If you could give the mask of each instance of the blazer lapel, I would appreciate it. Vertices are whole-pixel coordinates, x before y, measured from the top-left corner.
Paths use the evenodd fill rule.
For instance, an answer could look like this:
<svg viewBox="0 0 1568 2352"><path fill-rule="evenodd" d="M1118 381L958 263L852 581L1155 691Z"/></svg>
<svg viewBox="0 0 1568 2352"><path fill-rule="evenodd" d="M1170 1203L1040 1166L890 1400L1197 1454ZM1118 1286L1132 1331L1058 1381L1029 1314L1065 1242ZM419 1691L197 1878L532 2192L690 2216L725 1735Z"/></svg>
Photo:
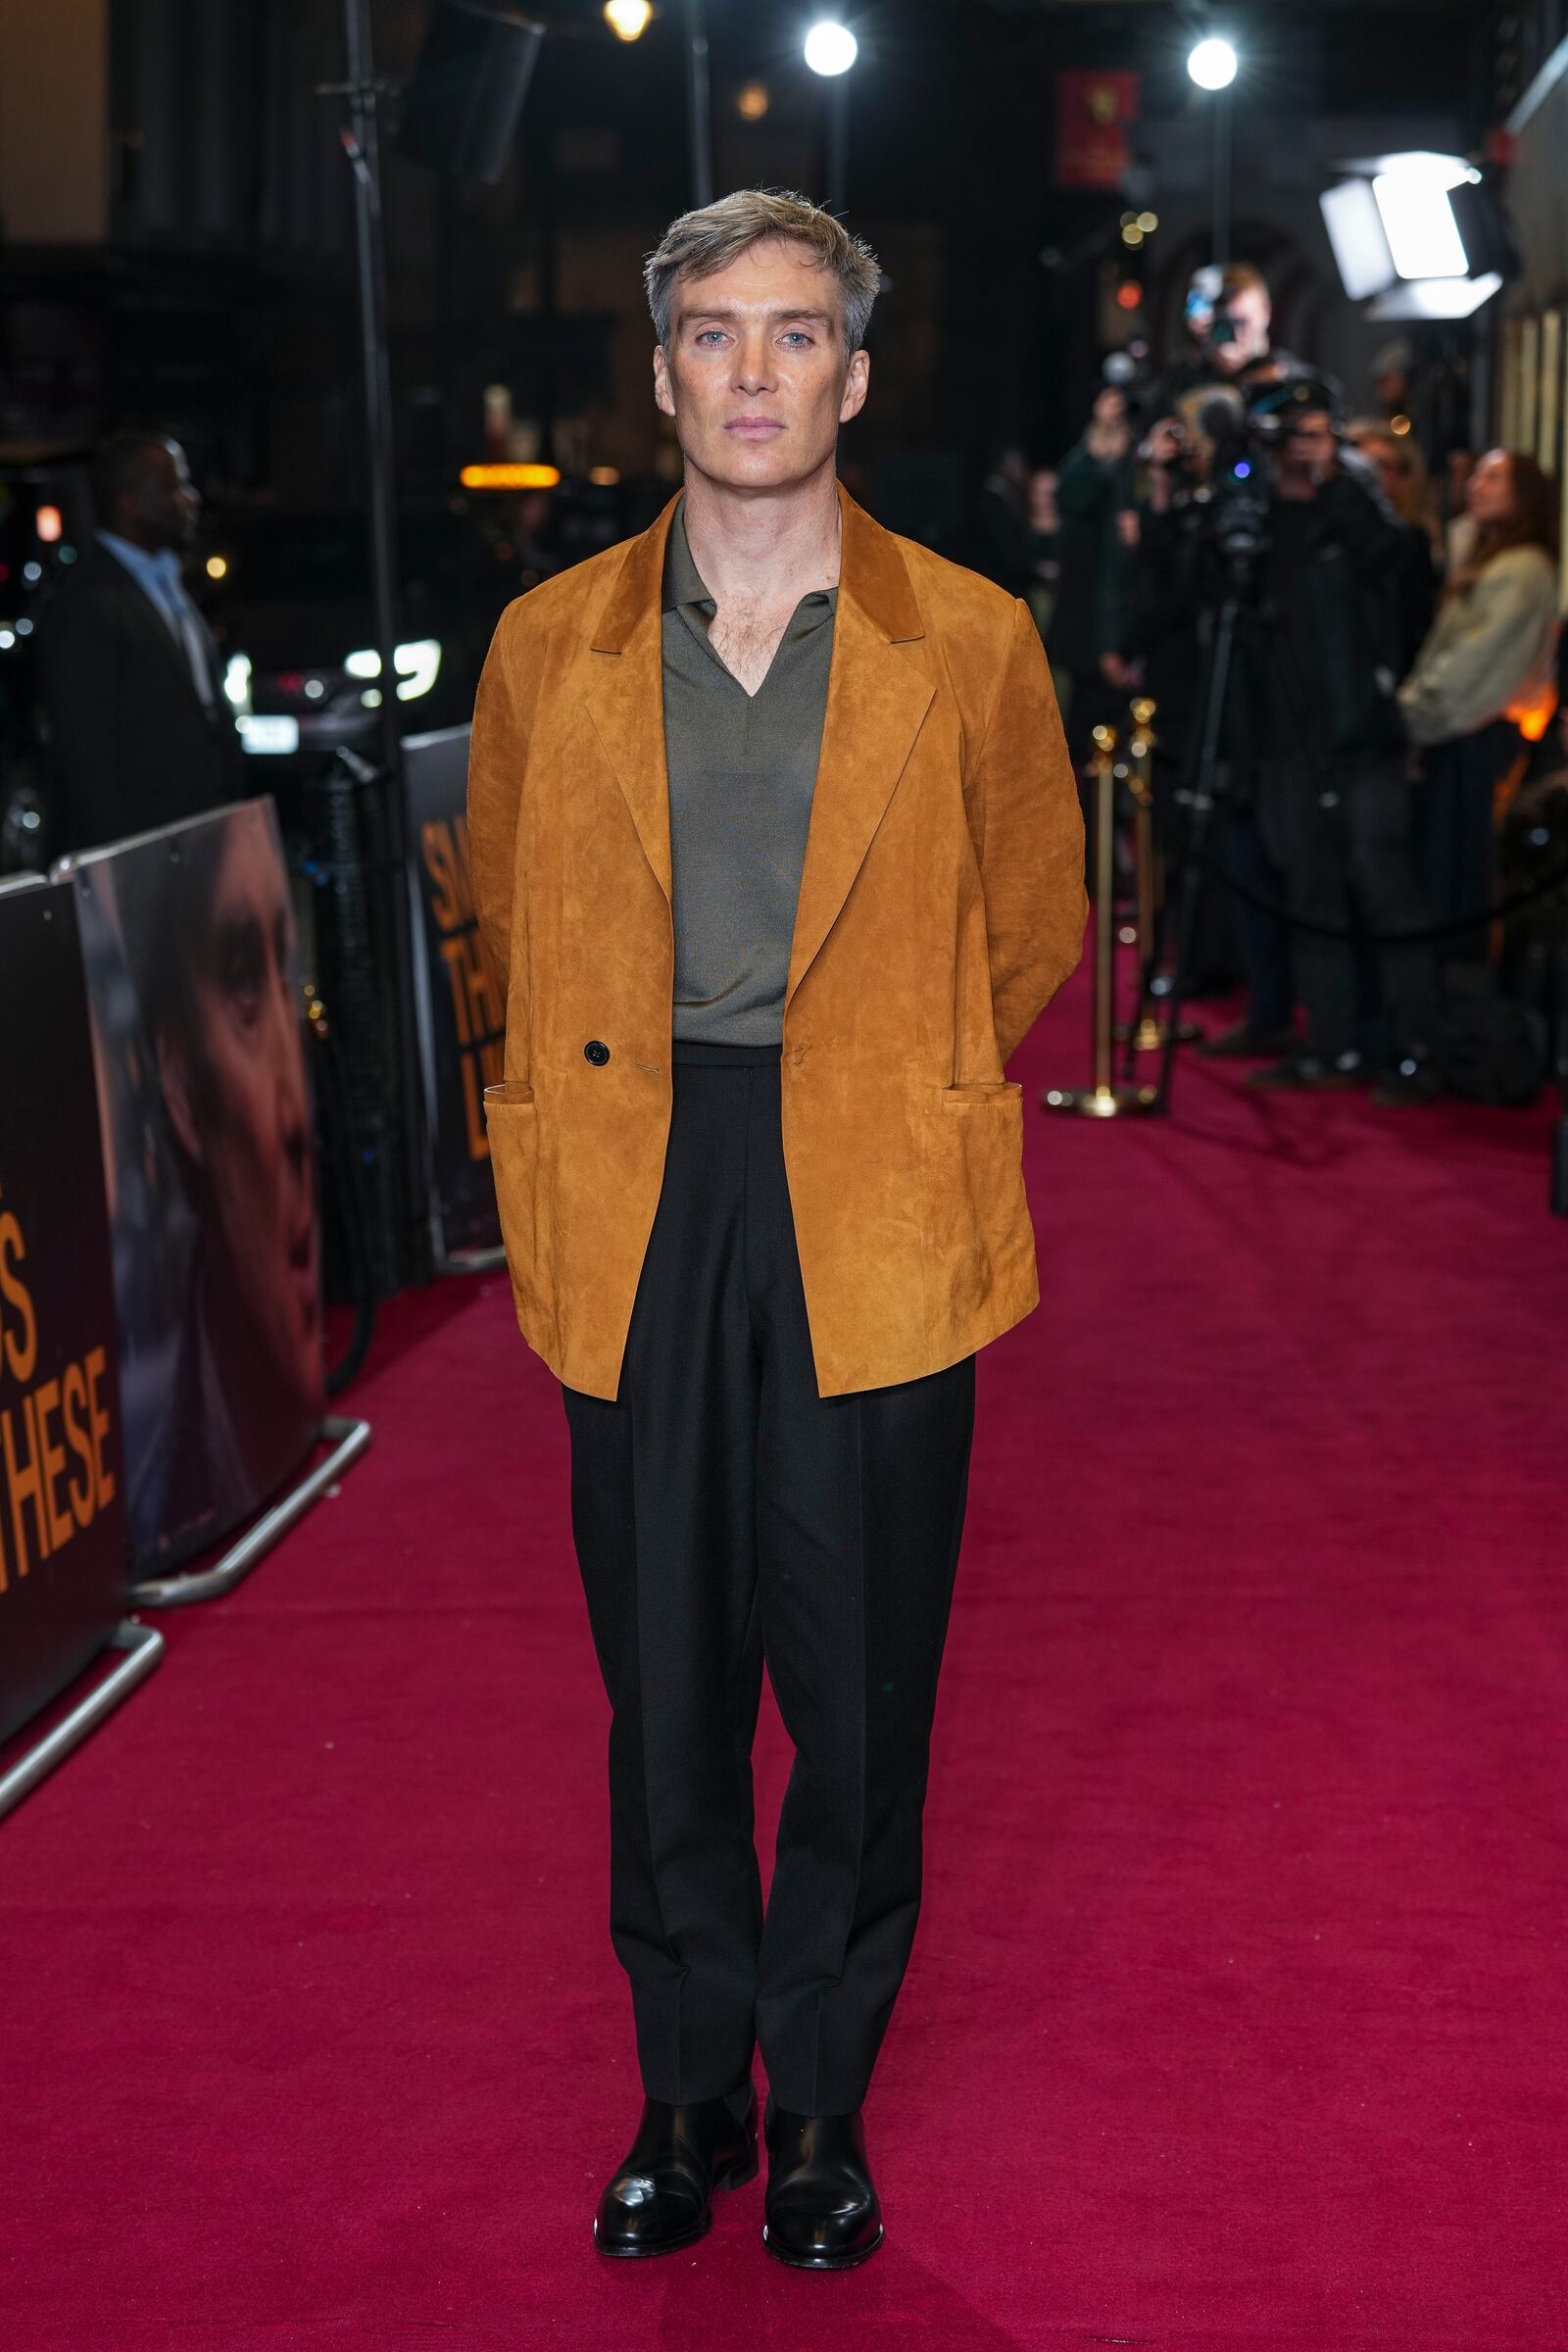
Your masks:
<svg viewBox="0 0 1568 2352"><path fill-rule="evenodd" d="M922 617L896 543L838 486L843 524L842 563L826 717L792 944L785 1002L787 1005L837 918L913 747L935 692L932 682L900 647L924 636Z"/></svg>
<svg viewBox="0 0 1568 2352"><path fill-rule="evenodd" d="M626 802L645 856L667 901L672 899L672 873L662 695L662 577L665 543L677 500L672 499L652 526L631 544L591 639L591 660L604 674L591 685L586 701L591 720Z"/></svg>
<svg viewBox="0 0 1568 2352"><path fill-rule="evenodd" d="M912 749L934 694L933 683L900 648L924 635L922 618L898 546L839 485L843 534L840 588L823 736L791 948L786 1004L836 920ZM645 857L667 901L673 896L662 690L662 574L665 545L676 501L672 499L651 528L631 544L592 633L591 658L604 674L591 685L586 702L593 726L626 802Z"/></svg>

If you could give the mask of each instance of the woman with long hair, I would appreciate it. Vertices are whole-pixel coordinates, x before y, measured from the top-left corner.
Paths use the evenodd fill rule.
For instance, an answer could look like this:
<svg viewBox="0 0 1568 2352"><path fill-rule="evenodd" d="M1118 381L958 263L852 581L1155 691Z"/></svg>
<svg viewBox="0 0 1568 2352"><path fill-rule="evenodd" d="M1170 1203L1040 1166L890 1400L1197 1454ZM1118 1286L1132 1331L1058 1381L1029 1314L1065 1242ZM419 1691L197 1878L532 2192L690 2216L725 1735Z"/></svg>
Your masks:
<svg viewBox="0 0 1568 2352"><path fill-rule="evenodd" d="M1493 795L1519 753L1521 738L1508 710L1543 681L1554 659L1558 613L1557 501L1553 483L1531 455L1494 448L1478 462L1467 486L1465 503L1476 527L1464 560L1445 585L1435 620L1397 696L1408 733L1423 752L1424 780L1416 798L1415 847L1417 869L1435 923L1450 923L1484 913L1491 898L1494 847ZM1443 942L1442 953L1479 960L1486 953L1485 925Z"/></svg>

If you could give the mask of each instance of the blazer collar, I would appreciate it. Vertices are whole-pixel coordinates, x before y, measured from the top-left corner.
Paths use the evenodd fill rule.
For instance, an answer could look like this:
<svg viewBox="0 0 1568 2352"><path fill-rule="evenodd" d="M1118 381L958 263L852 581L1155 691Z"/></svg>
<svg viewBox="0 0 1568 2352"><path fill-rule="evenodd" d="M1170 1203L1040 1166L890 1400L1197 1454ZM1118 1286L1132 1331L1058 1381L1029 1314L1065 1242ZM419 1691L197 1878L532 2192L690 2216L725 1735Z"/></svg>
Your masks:
<svg viewBox="0 0 1568 2352"><path fill-rule="evenodd" d="M899 649L924 636L921 614L898 544L838 485L843 533L840 590L823 735L789 961L785 1008L836 920L912 751L936 690L922 665ZM666 542L676 502L673 498L649 529L630 544L590 640L594 654L606 659L586 698L591 721L622 792L645 858L666 900L673 896L668 792L662 723L662 574Z"/></svg>
<svg viewBox="0 0 1568 2352"><path fill-rule="evenodd" d="M840 604L853 600L887 643L908 642L924 636L923 620L897 542L851 497L840 480L836 485L842 519ZM605 653L622 653L650 613L661 614L666 542L680 498L677 492L647 530L631 542L594 628L592 650Z"/></svg>

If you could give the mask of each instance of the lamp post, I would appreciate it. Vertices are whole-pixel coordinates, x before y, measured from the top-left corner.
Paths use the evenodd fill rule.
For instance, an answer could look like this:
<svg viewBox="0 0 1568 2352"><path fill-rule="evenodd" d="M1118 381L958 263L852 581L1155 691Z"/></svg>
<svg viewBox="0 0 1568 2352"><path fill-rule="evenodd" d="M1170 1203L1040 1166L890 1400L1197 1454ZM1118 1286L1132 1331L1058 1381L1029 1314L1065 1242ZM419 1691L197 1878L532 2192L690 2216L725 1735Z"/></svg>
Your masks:
<svg viewBox="0 0 1568 2352"><path fill-rule="evenodd" d="M703 209L713 201L713 181L708 43L704 0L686 0L688 74L688 99L693 177L693 207Z"/></svg>
<svg viewBox="0 0 1568 2352"><path fill-rule="evenodd" d="M829 209L843 211L847 196L847 172L849 72L857 60L858 45L855 34L838 20L829 19L816 22L808 32L804 47L805 61L809 69L828 82L828 115L827 202Z"/></svg>
<svg viewBox="0 0 1568 2352"><path fill-rule="evenodd" d="M1200 40L1188 57L1188 72L1195 84L1212 94L1213 133L1211 262L1221 266L1230 258L1233 162L1233 88L1238 69L1237 53L1230 42L1216 35Z"/></svg>

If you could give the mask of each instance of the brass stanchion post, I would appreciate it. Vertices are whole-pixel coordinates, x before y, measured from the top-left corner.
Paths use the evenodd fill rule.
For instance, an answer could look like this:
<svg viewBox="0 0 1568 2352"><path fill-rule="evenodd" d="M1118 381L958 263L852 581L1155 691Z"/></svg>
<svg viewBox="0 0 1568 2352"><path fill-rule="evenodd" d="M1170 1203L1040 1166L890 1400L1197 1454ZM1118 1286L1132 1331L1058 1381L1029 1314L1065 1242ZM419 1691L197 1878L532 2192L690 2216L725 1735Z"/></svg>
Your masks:
<svg viewBox="0 0 1568 2352"><path fill-rule="evenodd" d="M1134 854L1136 877L1136 938L1142 975L1140 1000L1143 1009L1135 1023L1117 1027L1117 1041L1128 1045L1131 1054L1161 1050L1165 1042L1165 1026L1151 1004L1160 992L1154 961L1160 909L1163 904L1164 876L1155 835L1152 772L1153 752L1158 740L1152 729L1156 704L1145 696L1129 704L1134 730L1128 746L1129 782L1134 804ZM1202 1035L1197 1024L1183 1023L1180 1037L1187 1043Z"/></svg>
<svg viewBox="0 0 1568 2352"><path fill-rule="evenodd" d="M1114 728L1102 725L1095 727L1093 978L1091 1024L1093 1085L1084 1090L1050 1089L1040 1098L1044 1108L1102 1119L1155 1108L1157 1091L1151 1087L1117 1086L1113 1079L1115 918L1115 781L1117 738Z"/></svg>
<svg viewBox="0 0 1568 2352"><path fill-rule="evenodd" d="M1157 911L1162 895L1162 879L1154 834L1151 757L1156 740L1152 729L1156 706L1150 698L1138 698L1130 706L1135 731L1129 747L1130 778L1134 804L1134 846L1137 897L1137 940L1139 956L1147 975L1155 951ZM1132 1029L1131 1040L1134 1053L1157 1050L1163 1040L1158 1018L1147 1010Z"/></svg>

